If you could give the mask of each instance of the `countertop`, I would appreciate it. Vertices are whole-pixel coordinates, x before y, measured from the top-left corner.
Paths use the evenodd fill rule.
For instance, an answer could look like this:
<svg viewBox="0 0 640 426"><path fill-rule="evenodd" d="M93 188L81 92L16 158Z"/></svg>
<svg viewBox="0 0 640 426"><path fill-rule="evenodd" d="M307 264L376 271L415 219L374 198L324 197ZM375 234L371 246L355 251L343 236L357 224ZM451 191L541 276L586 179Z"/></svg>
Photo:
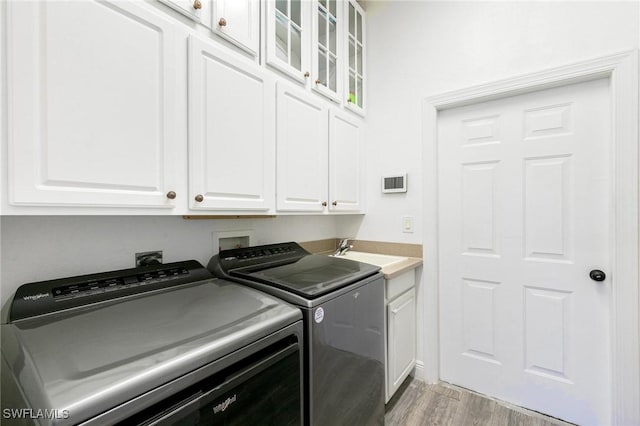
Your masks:
<svg viewBox="0 0 640 426"><path fill-rule="evenodd" d="M423 261L421 258L409 257L407 259L398 263L382 268L382 272L386 280L389 280L398 276L406 272L414 269L423 265Z"/></svg>

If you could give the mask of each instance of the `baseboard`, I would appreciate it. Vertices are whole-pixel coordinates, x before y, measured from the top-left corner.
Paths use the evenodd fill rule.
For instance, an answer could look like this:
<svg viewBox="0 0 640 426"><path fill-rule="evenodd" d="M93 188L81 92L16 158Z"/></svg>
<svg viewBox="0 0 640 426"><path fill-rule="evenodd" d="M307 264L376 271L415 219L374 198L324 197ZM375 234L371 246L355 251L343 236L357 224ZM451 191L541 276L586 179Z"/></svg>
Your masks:
<svg viewBox="0 0 640 426"><path fill-rule="evenodd" d="M426 381L425 372L425 367L424 362L420 360L416 360L416 361L413 373L414 378L421 381Z"/></svg>

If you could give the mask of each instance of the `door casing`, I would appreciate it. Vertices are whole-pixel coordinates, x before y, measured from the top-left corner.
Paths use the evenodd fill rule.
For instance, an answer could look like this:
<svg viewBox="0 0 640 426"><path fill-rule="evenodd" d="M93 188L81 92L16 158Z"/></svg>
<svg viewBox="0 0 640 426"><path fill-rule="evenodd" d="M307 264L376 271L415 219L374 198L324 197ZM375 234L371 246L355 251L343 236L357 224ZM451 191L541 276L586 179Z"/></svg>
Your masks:
<svg viewBox="0 0 640 426"><path fill-rule="evenodd" d="M609 78L610 82L612 160L614 205L613 210L611 275L615 280L612 290L611 307L611 364L613 425L640 424L640 408L637 403L640 399L640 306L638 245L639 241L638 126L638 50L633 50L527 74L424 98L423 103L423 191L424 231L423 239L424 279L423 303L424 309L424 352L423 378L431 384L439 380L438 288L439 284L438 233L438 111L600 78Z"/></svg>

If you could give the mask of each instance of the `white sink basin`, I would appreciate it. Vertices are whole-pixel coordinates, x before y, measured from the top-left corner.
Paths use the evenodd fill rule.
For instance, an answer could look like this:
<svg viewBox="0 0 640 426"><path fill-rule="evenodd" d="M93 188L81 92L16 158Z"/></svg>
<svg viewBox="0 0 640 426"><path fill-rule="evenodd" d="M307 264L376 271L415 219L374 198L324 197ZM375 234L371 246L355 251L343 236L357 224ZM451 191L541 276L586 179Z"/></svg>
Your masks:
<svg viewBox="0 0 640 426"><path fill-rule="evenodd" d="M343 255L333 257L343 258L361 262L366 263L372 264L383 268L403 261L407 259L406 257L379 254L363 252L353 251L348 251Z"/></svg>

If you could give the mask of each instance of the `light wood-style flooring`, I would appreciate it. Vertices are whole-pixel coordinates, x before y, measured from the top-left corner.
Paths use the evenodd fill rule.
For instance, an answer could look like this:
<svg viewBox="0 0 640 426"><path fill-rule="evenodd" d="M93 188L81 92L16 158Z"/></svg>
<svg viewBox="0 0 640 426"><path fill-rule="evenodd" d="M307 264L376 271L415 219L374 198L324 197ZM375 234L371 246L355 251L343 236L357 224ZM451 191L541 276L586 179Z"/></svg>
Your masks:
<svg viewBox="0 0 640 426"><path fill-rule="evenodd" d="M546 426L559 425L566 426L571 424L539 413L521 408L502 401L495 400L465 389L445 383L430 385L414 379L410 376L386 406L385 426L415 426L419 425L460 426L484 425L497 426Z"/></svg>

